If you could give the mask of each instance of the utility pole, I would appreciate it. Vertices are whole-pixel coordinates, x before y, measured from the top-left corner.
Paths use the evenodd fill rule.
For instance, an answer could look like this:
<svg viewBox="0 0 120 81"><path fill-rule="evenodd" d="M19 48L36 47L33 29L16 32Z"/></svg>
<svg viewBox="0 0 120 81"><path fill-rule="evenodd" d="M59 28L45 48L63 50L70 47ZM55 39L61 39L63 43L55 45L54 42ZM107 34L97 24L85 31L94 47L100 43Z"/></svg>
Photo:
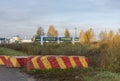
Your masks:
<svg viewBox="0 0 120 81"><path fill-rule="evenodd" d="M75 27L75 37L77 37L77 27Z"/></svg>

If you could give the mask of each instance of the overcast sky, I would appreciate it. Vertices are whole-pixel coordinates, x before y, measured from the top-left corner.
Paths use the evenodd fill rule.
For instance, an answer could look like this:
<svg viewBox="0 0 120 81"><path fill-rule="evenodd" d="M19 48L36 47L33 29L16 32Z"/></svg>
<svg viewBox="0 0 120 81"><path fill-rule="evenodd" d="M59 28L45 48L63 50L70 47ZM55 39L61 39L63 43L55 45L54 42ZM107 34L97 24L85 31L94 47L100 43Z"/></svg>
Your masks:
<svg viewBox="0 0 120 81"><path fill-rule="evenodd" d="M58 30L60 35L64 35L63 34L65 28L69 28L72 35L74 31L75 26L76 28L77 26L78 34L81 29L82 29L86 30L92 27L97 35L100 31L105 30L109 31L110 30L117 31L118 28L120 28L120 0L0 0L0 37L11 37L16 35L20 35L21 37L26 36L29 38L33 36L31 35L34 35L36 31L39 26L43 27L45 31L46 32L49 26L49 25L53 24L57 30Z"/></svg>

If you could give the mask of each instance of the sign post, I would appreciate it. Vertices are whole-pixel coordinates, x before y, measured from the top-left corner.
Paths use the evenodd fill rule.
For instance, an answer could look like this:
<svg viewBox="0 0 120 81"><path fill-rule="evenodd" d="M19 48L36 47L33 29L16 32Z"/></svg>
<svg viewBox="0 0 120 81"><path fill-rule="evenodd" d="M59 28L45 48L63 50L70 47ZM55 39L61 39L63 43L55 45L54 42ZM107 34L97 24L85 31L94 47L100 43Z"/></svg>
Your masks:
<svg viewBox="0 0 120 81"><path fill-rule="evenodd" d="M43 44L43 36L41 36L41 42L40 40L42 46Z"/></svg>
<svg viewBox="0 0 120 81"><path fill-rule="evenodd" d="M63 41L68 42L72 41L73 38L71 37L59 37L59 41Z"/></svg>

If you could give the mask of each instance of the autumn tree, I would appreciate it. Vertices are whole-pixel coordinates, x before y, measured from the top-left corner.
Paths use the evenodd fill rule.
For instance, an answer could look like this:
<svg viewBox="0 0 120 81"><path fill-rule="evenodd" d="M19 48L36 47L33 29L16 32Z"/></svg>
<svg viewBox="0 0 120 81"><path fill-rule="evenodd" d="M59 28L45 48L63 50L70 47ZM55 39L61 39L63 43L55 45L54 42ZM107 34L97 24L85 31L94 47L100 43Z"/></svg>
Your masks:
<svg viewBox="0 0 120 81"><path fill-rule="evenodd" d="M80 34L79 35L80 43L82 43L83 45L84 41L85 37L84 39L85 34L84 30L81 30Z"/></svg>
<svg viewBox="0 0 120 81"><path fill-rule="evenodd" d="M94 36L94 32L92 28L91 28L85 32L82 30L81 31L79 36L80 40L80 43L89 43L95 40Z"/></svg>
<svg viewBox="0 0 120 81"><path fill-rule="evenodd" d="M47 33L47 36L52 37L57 37L58 36L58 32L54 27L53 25L50 25Z"/></svg>
<svg viewBox="0 0 120 81"><path fill-rule="evenodd" d="M100 31L99 37L100 41L107 41L108 39L108 33L106 31L102 31L101 33Z"/></svg>
<svg viewBox="0 0 120 81"><path fill-rule="evenodd" d="M38 35L36 36L44 36L45 35L44 30L42 27L39 27L37 30L36 34Z"/></svg>
<svg viewBox="0 0 120 81"><path fill-rule="evenodd" d="M113 38L114 43L115 42L119 42L120 41L120 37L119 33L116 33Z"/></svg>
<svg viewBox="0 0 120 81"><path fill-rule="evenodd" d="M56 29L54 32L54 36L57 37L58 35L58 31Z"/></svg>
<svg viewBox="0 0 120 81"><path fill-rule="evenodd" d="M120 40L120 29L118 29L118 32L114 35L113 40L115 42L119 42Z"/></svg>
<svg viewBox="0 0 120 81"><path fill-rule="evenodd" d="M89 29L89 30L85 32L84 38L84 42L87 43L89 43L93 41L94 37L94 32L92 28Z"/></svg>
<svg viewBox="0 0 120 81"><path fill-rule="evenodd" d="M111 30L108 34L108 40L111 41L113 40L114 36L114 32Z"/></svg>
<svg viewBox="0 0 120 81"><path fill-rule="evenodd" d="M68 29L66 27L64 34L65 37L70 37L70 33Z"/></svg>

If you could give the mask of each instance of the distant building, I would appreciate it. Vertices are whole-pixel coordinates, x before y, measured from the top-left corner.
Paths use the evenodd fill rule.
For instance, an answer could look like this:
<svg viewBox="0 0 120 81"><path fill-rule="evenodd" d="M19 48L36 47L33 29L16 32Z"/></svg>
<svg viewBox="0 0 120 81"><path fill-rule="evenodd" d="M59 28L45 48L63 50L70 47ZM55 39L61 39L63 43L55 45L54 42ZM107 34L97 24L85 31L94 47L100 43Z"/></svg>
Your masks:
<svg viewBox="0 0 120 81"><path fill-rule="evenodd" d="M20 40L19 36L15 36L9 39L9 43L21 43L21 38Z"/></svg>
<svg viewBox="0 0 120 81"><path fill-rule="evenodd" d="M3 43L8 43L8 39L6 38L0 38L0 44Z"/></svg>

